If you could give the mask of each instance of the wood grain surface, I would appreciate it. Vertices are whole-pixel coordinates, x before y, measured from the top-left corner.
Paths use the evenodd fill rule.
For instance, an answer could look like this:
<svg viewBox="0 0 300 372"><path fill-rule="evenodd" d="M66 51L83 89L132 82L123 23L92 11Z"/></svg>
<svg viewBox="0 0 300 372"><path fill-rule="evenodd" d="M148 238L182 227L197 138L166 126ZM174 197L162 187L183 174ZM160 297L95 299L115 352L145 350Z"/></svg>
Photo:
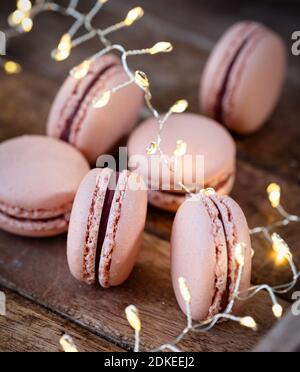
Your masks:
<svg viewBox="0 0 300 372"><path fill-rule="evenodd" d="M132 349L132 334L124 315L124 308L132 302L139 307L143 321L142 349L147 350L166 342L176 336L184 326L185 320L177 306L171 285L169 271L169 242L174 215L162 212L150 207L148 215L142 250L138 263L128 282L119 288L106 291L98 288L82 286L72 279L67 268L65 249L66 236L43 240L22 239L0 231L0 283L8 297L8 316L0 319L0 350L17 351L56 351L60 349L57 341L62 332L71 332L81 350L119 351ZM177 99L188 98L192 112L199 113L198 92L200 77L209 54L217 40L232 23L242 19L252 19L264 22L281 34L289 49L291 33L299 27L299 6L293 1L282 2L258 1L218 1L200 2L196 0L138 0L146 11L146 17L135 26L115 34L112 38L133 49L151 46L159 40L169 40L176 46L173 55L146 56L130 59L132 69L143 69L151 79L155 105L163 112ZM273 222L279 217L267 201L265 189L270 182L279 182L283 189L283 203L291 213L300 214L300 152L299 148L300 132L299 119L300 57L293 57L289 52L289 68L284 92L275 113L263 129L252 136L235 138L238 148L238 173L233 195L245 211L250 227ZM70 68L99 49L99 44L92 41L77 49L68 61L58 64L50 59L50 52L71 23L60 16L46 14L38 18L32 33L13 40L9 46L9 55L23 63L24 71L20 76L8 76L0 73L0 141L24 134L44 134L49 110L54 97ZM264 293L246 305L245 312L255 317L261 326L256 334L231 323L221 324L208 334L188 336L182 344L182 349L190 351L250 351L275 324L271 311L270 301ZM253 243L255 253L252 281L256 284L265 282L276 284L289 281L290 274L286 266L276 266L269 246L261 238L254 238ZM95 21L99 24L109 25L123 18L129 8L138 5L134 0L111 0ZM299 226L291 225L279 232L290 243L298 268L300 264ZM13 7L13 2L0 2L0 29L4 27L5 16ZM285 308L290 306L288 297L281 300ZM93 1L87 0L80 6L88 8ZM275 342L277 350L285 347Z"/></svg>
<svg viewBox="0 0 300 372"><path fill-rule="evenodd" d="M106 290L101 289L96 286L89 287L80 284L72 278L68 271L65 248L66 244L65 237L60 237L49 240L26 240L0 232L0 249L1 253L0 270L0 283L4 286L68 319L97 334L127 350L132 347L132 332L125 318L124 310L127 305L134 304L139 308L143 322L142 349L148 350L156 347L174 338L185 326L185 319L178 308L174 296L169 273L169 243L149 234L145 233L140 257L131 277L123 286L114 289ZM182 350L207 351L244 351L251 350L274 323L271 313L270 300L263 294L247 304L244 311L257 319L261 326L258 332L254 333L235 324L230 323L220 325L211 333L187 338L182 344ZM239 338L230 336L238 332ZM287 303L283 302L283 306L288 307Z"/></svg>
<svg viewBox="0 0 300 372"><path fill-rule="evenodd" d="M85 330L71 322L41 307L19 295L12 293L11 291L5 290L7 305L7 312L6 316L0 316L0 352L13 351L28 352L57 352L62 351L59 341L63 334L67 334L72 337L79 351L100 352L122 352L122 349Z"/></svg>

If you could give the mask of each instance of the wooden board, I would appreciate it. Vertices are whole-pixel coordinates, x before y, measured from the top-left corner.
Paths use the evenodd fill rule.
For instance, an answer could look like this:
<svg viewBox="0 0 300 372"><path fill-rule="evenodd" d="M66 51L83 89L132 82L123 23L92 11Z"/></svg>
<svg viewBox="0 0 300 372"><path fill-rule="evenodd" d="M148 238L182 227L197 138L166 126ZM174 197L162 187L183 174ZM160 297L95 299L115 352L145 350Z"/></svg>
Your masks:
<svg viewBox="0 0 300 372"><path fill-rule="evenodd" d="M185 326L185 319L178 308L174 297L169 274L169 243L145 233L141 255L135 269L129 280L121 287L108 290L78 284L70 275L67 266L65 248L66 244L65 237L61 237L50 240L26 240L1 232L0 237L0 283L39 304L99 335L125 349L130 349L132 345L132 332L127 323L124 312L125 307L133 303L140 309L143 325L142 348L146 350L156 347L175 337ZM187 338L182 345L183 350L204 351L230 351L237 350L242 351L251 350L275 322L272 318L269 300L264 294L248 304L245 310L248 314L253 315L262 326L258 332L254 333L235 324L230 323L221 325L211 333ZM239 333L239 337L233 339L230 335ZM288 305L283 302L284 307Z"/></svg>
<svg viewBox="0 0 300 372"><path fill-rule="evenodd" d="M185 321L176 304L169 276L169 241L173 219L173 215L150 208L140 259L129 281L122 287L107 291L94 287L90 288L80 285L72 279L68 271L65 254L66 237L43 240L22 239L0 232L0 284L19 295L8 292L9 315L7 319L0 319L0 331L7 335L15 328L15 338L0 337L0 350L22 350L22 339L27 339L29 350L59 350L56 339L62 330L70 331L78 340L78 346L84 350L130 350L132 346L132 334L124 315L124 308L132 302L140 308L143 324L142 349L148 350L168 341L177 335L184 326ZM169 0L141 1L148 15L138 25L114 35L113 39L133 49L150 46L159 40L170 40L175 44L175 52L171 55L132 58L131 63L132 69L143 69L151 78L155 103L163 112L178 98L188 98L192 112L199 112L198 97L199 79L209 53L217 39L230 24L241 18L251 18L263 21L281 33L289 47L291 30L298 28L297 12L292 2L285 4L284 8L249 0L235 12L237 2L223 2L215 0L209 2ZM267 125L257 134L245 138L235 137L238 147L238 174L233 196L242 206L252 227L275 221L278 217L267 201L265 189L270 182L279 182L283 188L283 203L291 213L300 214L299 188L300 172L300 154L299 150L300 128L298 124L300 109L298 102L300 59L290 56L290 65L284 94L275 113ZM12 41L9 51L13 57L21 61L25 71L17 78L0 74L0 104L4 109L0 110L0 141L26 133L45 133L46 120L53 98L70 68L100 48L99 43L91 42L76 50L68 61L58 64L49 59L50 52L69 25L63 18L47 14L38 19L33 32ZM182 349L192 351L247 351L252 349L274 324L269 300L264 293L247 305L247 312L254 316L262 326L256 334L230 323L220 325L209 334L188 336L182 345ZM254 283L280 284L289 280L290 274L286 266L276 268L269 245L257 238L252 242L256 252L252 279ZM133 0L113 0L107 3L107 9L97 17L96 22L109 25L122 19L130 7L138 5ZM280 232L291 245L296 263L300 267L299 241L298 236L299 226L291 225ZM21 316L27 307L34 314L33 327L26 330L26 318ZM3 24L3 16L13 5L2 2L0 6L0 29ZM49 324L49 333L39 330L39 324ZM40 345L36 345L39 332L44 340ZM93 1L84 1L83 7L88 7ZM283 306L288 307L288 303L283 299Z"/></svg>
<svg viewBox="0 0 300 372"><path fill-rule="evenodd" d="M58 352L62 350L59 344L60 337L66 333L72 337L77 347L80 351L99 352L120 352L124 350L85 330L71 322L37 305L10 291L5 290L7 305L7 312L6 316L0 316L0 352L14 351L21 352Z"/></svg>

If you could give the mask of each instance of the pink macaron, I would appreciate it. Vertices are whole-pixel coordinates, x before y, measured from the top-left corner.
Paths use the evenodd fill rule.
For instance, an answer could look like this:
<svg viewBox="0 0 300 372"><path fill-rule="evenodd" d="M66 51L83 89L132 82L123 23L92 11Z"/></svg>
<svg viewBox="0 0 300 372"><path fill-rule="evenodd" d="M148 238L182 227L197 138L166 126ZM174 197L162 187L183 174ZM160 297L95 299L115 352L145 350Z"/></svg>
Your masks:
<svg viewBox="0 0 300 372"><path fill-rule="evenodd" d="M30 237L47 237L66 232L68 228L70 214L75 195L82 180L89 171L89 166L83 155L71 146L61 141L41 136L25 136L3 142L0 146L0 228L14 234Z"/></svg>
<svg viewBox="0 0 300 372"><path fill-rule="evenodd" d="M177 213L172 231L171 246L171 263L172 279L176 297L182 311L186 313L186 307L180 291L178 280L184 277L191 292L191 308L193 320L206 320L225 310L232 297L237 281L239 266L235 257L237 243L245 243L245 265L239 290L243 292L249 288L251 279L251 268L252 254L249 230L244 214L239 206L230 197L205 194L199 194L196 198L188 200L183 204Z"/></svg>
<svg viewBox="0 0 300 372"><path fill-rule="evenodd" d="M105 55L93 61L88 73L84 78L79 79L69 76L63 85L55 100L49 116L47 130L48 135L52 137L58 138L71 144L77 148L84 154L91 164L96 165L96 161L99 156L105 154L114 150L122 139L129 134L137 121L139 113L143 103L143 94L141 89L134 84L132 84L120 90L112 95L110 100L106 106L101 108L94 108L93 103L94 99L104 93L128 81L128 77L124 70L118 57L114 55Z"/></svg>
<svg viewBox="0 0 300 372"><path fill-rule="evenodd" d="M150 143L156 139L159 127L158 121L152 119L148 120L139 126L131 135L128 142L129 162L129 167L140 173L148 183L149 189L149 203L157 207L172 212L176 212L178 208L186 199L186 191L177 186L180 181L192 192L198 192L204 188L213 188L222 196L230 193L234 184L236 169L236 147L232 138L225 128L214 121L199 115L189 114L173 115L167 123L162 134L162 140L161 147L165 155L169 157L171 167L175 172L170 172L163 159L157 155L148 155L146 150ZM186 153L180 166L174 168L174 152L178 140L186 143Z"/></svg>
<svg viewBox="0 0 300 372"><path fill-rule="evenodd" d="M98 283L104 288L120 285L127 279L133 269L139 250L144 229L147 209L147 193L142 179L136 174L125 171L118 174L109 169L94 169L83 180L77 194L72 212L68 237L67 252L69 267L72 274L76 279L89 285Z"/></svg>
<svg viewBox="0 0 300 372"><path fill-rule="evenodd" d="M244 21L236 24L228 30L215 47L209 59L204 72L200 89L200 101L204 114L222 123L230 129L241 134L248 134L256 131L264 124L274 110L281 93L286 72L287 51L281 37L260 23Z"/></svg>

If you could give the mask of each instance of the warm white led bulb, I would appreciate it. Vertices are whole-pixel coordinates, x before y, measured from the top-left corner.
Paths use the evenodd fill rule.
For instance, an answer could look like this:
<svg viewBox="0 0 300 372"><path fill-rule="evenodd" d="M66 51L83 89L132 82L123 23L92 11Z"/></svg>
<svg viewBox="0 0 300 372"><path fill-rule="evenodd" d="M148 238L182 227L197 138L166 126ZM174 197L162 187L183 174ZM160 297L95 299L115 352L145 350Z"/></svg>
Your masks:
<svg viewBox="0 0 300 372"><path fill-rule="evenodd" d="M246 244L242 242L237 244L235 250L235 256L236 260L239 265L240 266L244 267L245 263L245 253L247 245Z"/></svg>
<svg viewBox="0 0 300 372"><path fill-rule="evenodd" d="M72 40L70 35L68 34L64 34L61 39L58 45L57 49L55 49L52 53L52 58L59 62L65 60L70 56L72 47Z"/></svg>
<svg viewBox="0 0 300 372"><path fill-rule="evenodd" d="M254 330L257 329L257 324L253 318L251 317L243 317L245 318L241 318L240 323L243 326L247 328L254 329Z"/></svg>
<svg viewBox="0 0 300 372"><path fill-rule="evenodd" d="M148 155L155 155L158 149L158 145L157 142L151 142L151 143L147 148L146 150Z"/></svg>
<svg viewBox="0 0 300 372"><path fill-rule="evenodd" d="M272 308L273 313L275 317L279 319L282 318L283 313L283 309L281 305L279 304L274 304Z"/></svg>
<svg viewBox="0 0 300 372"><path fill-rule="evenodd" d="M216 192L214 188L205 188L207 189L203 189L199 192L207 196L211 196L216 195Z"/></svg>
<svg viewBox="0 0 300 372"><path fill-rule="evenodd" d="M185 155L186 155L187 151L187 143L182 140L178 140L176 143L176 148L174 152L174 155L177 157L181 157Z"/></svg>
<svg viewBox="0 0 300 372"><path fill-rule="evenodd" d="M72 42L71 35L67 33L62 36L62 37L57 48L62 51L63 50L68 50L70 51L72 47Z"/></svg>
<svg viewBox="0 0 300 372"><path fill-rule="evenodd" d="M281 260L285 258L286 259L287 259L293 256L292 255L289 247L285 241L276 233L272 234L273 249L278 256L278 259Z"/></svg>
<svg viewBox="0 0 300 372"><path fill-rule="evenodd" d="M17 74L21 72L21 66L17 63L13 61L6 61L3 66L4 70L7 74L12 75Z"/></svg>
<svg viewBox="0 0 300 372"><path fill-rule="evenodd" d="M178 280L179 286L180 291L183 298L186 303L190 304L191 302L191 295L188 287L187 284L186 280L184 278L180 277Z"/></svg>
<svg viewBox="0 0 300 372"><path fill-rule="evenodd" d="M136 7L128 12L126 19L125 18L124 23L126 26L130 26L135 22L144 16L144 12L143 8L139 7Z"/></svg>
<svg viewBox="0 0 300 372"><path fill-rule="evenodd" d="M23 19L21 23L21 27L23 31L28 33L29 32L32 30L33 26L33 22L31 18L27 17Z"/></svg>
<svg viewBox="0 0 300 372"><path fill-rule="evenodd" d="M150 84L149 80L147 76L144 72L140 71L136 71L135 74L135 81L140 87L144 89L148 89L150 85Z"/></svg>
<svg viewBox="0 0 300 372"><path fill-rule="evenodd" d="M107 91L103 93L100 96L96 97L93 101L93 107L96 108L96 109L105 107L109 102L111 97L111 91Z"/></svg>
<svg viewBox="0 0 300 372"><path fill-rule="evenodd" d="M31 10L32 6L32 4L30 0L18 0L17 3L17 9L23 12L29 12Z"/></svg>
<svg viewBox="0 0 300 372"><path fill-rule="evenodd" d="M68 335L64 335L60 340L60 344L63 349L66 353L77 353L78 351L76 346L72 338Z"/></svg>
<svg viewBox="0 0 300 372"><path fill-rule="evenodd" d="M183 113L187 110L188 106L188 102L185 100L179 100L172 106L171 111L171 112L181 114L179 113Z"/></svg>
<svg viewBox="0 0 300 372"><path fill-rule="evenodd" d="M269 198L271 204L273 208L277 208L280 204L281 200L281 188L278 184L274 183L273 183L268 186L267 191Z"/></svg>
<svg viewBox="0 0 300 372"><path fill-rule="evenodd" d="M150 54L154 55L158 53L167 53L172 51L173 49L173 47L171 43L169 42L160 42L156 44L149 50Z"/></svg>
<svg viewBox="0 0 300 372"><path fill-rule="evenodd" d="M139 316L138 309L133 305L129 305L125 310L126 316L129 323L132 328L136 331L140 332L141 330L141 322Z"/></svg>
<svg viewBox="0 0 300 372"><path fill-rule="evenodd" d="M15 27L20 25L23 19L27 17L26 16L22 11L18 10L17 10L10 14L10 15L8 19L8 22L11 27Z"/></svg>
<svg viewBox="0 0 300 372"><path fill-rule="evenodd" d="M83 78L88 74L92 61L90 60L85 60L79 65L75 67L70 71L70 75L76 79L79 80Z"/></svg>

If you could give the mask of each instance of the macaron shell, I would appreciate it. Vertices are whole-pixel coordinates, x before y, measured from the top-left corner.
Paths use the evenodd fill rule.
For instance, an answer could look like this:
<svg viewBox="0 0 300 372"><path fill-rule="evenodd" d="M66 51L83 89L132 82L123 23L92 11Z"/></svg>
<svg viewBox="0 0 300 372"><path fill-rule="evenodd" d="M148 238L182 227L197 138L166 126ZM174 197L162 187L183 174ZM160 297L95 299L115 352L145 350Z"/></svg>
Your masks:
<svg viewBox="0 0 300 372"><path fill-rule="evenodd" d="M88 74L85 78L78 80L69 75L63 84L56 96L49 115L47 126L47 132L49 136L59 138L61 135L65 125L65 121L68 116L72 114L76 105L81 99L83 94L98 74L108 66L113 65L120 65L120 61L116 56L109 54L97 59L91 66Z"/></svg>
<svg viewBox="0 0 300 372"><path fill-rule="evenodd" d="M245 291L250 287L251 277L252 251L248 225L245 216L238 204L228 197L212 198L205 197L206 199L187 200L178 210L172 230L171 247L171 268L173 285L178 303L182 310L186 315L186 306L181 294L178 282L179 277L185 278L192 297L191 305L192 317L196 320L205 320L209 317L216 315L221 309L220 296L224 290L224 279L227 283L228 271L228 265L232 265L235 259L235 244L239 242L246 244L245 259L245 265L240 287L240 293ZM212 200L218 204L222 202L226 212L221 208L223 222L221 226L220 214L212 204ZM224 235L222 244L222 235L220 229L224 232L223 223L225 227L226 235L230 250L226 247ZM215 302L216 288L216 282L218 282L219 294L219 300ZM237 301L233 311L239 311L242 303ZM235 287L233 282L230 291ZM237 265L234 276L236 278Z"/></svg>
<svg viewBox="0 0 300 372"><path fill-rule="evenodd" d="M238 50L243 42L259 25L259 23L242 21L235 24L229 29L219 41L213 50L206 64L202 77L200 87L200 98L201 106L205 114L213 118L218 95L222 85L229 66Z"/></svg>
<svg viewBox="0 0 300 372"><path fill-rule="evenodd" d="M69 215L59 218L59 217L50 221L44 221L18 220L5 215L0 212L0 223L1 229L9 233L25 237L38 238L47 237L51 237L65 233L68 229L69 221Z"/></svg>
<svg viewBox="0 0 300 372"><path fill-rule="evenodd" d="M204 156L204 172L205 184L216 183L218 180L235 173L235 164L236 149L235 144L232 138L224 128L212 120L199 115L189 114L173 115L167 123L162 134L162 150L168 156L172 157L178 140L186 141L187 145L187 155L193 155L194 159L196 155ZM158 122L154 119L150 119L139 126L132 134L128 142L128 147L130 162L129 167L138 172L148 181L149 177L149 184L157 186L161 184L171 186L174 184L174 176L158 155L150 158L146 151L151 141L155 140L157 136L158 126ZM201 178L198 169L198 175L196 171L196 160L190 165L185 165L184 172L184 184L192 190L196 188L195 181L196 178ZM157 175L153 176L152 180L147 171L152 168L157 169L161 168L163 176L159 180ZM197 188L202 189L204 185L200 185L198 180ZM140 156L147 160L142 162Z"/></svg>
<svg viewBox="0 0 300 372"><path fill-rule="evenodd" d="M178 279L184 277L190 290L192 299L191 308L193 319L206 319L210 307L212 303L215 292L216 264L216 250L214 238L212 232L212 226L210 217L204 205L201 203L189 200L184 203L177 212L172 230L171 245L171 271L173 286L178 303L183 312L186 313L186 307L179 288Z"/></svg>
<svg viewBox="0 0 300 372"><path fill-rule="evenodd" d="M137 123L140 110L143 104L143 92L134 84L131 85L113 94L108 104L104 108L96 109L90 106L86 113L85 119L83 120L75 142L76 147L78 147L91 163L96 163L97 158L101 155L105 154L113 149L117 145L119 140L129 134ZM116 68L108 74L104 83L102 90L98 90L98 93L104 92L120 85L128 81L128 77L124 71Z"/></svg>
<svg viewBox="0 0 300 372"><path fill-rule="evenodd" d="M98 210L98 214L94 216L95 220L94 223L89 225L89 220L91 213L91 209L94 199L94 194L100 175L103 183L102 187L105 191L109 180L113 171L112 170L92 169L87 175L82 182L78 190L74 203L71 215L68 237L67 248L67 255L69 267L72 274L77 280L91 284L89 277L93 276L93 282L95 282L95 273L89 273L87 278L86 265L95 270L95 254L97 243L97 237L92 241L86 241L89 234L89 228L97 234L102 211L102 209ZM89 257L86 258L87 248L89 252ZM89 258L90 262L84 261Z"/></svg>
<svg viewBox="0 0 300 372"><path fill-rule="evenodd" d="M228 88L228 93L225 97L224 103L225 121L229 128L243 134L251 133L259 129L272 113L279 99L283 86L286 69L287 60L285 47L281 39L274 33L265 28L261 28L260 32L253 39L245 49L241 55L232 72Z"/></svg>
<svg viewBox="0 0 300 372"><path fill-rule="evenodd" d="M70 211L70 206L74 199L77 190L82 180L89 170L89 165L80 153L71 146L60 141L46 137L38 136L26 136L3 142L0 146L0 202L15 209L24 209L32 212L37 211L44 213L43 218L55 217L63 211ZM37 217L42 217L38 213Z"/></svg>
<svg viewBox="0 0 300 372"><path fill-rule="evenodd" d="M148 203L155 207L172 213L176 213L180 205L184 203L186 199L186 195L182 195L167 193L157 191L153 191L149 190L148 195Z"/></svg>
<svg viewBox="0 0 300 372"><path fill-rule="evenodd" d="M101 65L95 69L97 73L104 66L111 64L115 65L111 69L101 76L85 98L76 116L72 125L70 137L70 142L80 150L93 165L96 165L96 161L99 156L108 152L117 145L119 140L128 135L137 122L138 118L139 112L143 104L143 93L141 89L134 84L132 84L112 94L110 101L105 107L97 109L93 108L92 104L95 97L128 81L128 77L119 61L117 57L109 55L101 58L94 63ZM74 85L79 82L70 76L58 95L49 118L48 125L48 134L55 137L60 136L61 130L56 129L60 118L61 113L67 100L69 100L68 109L71 115L78 103L78 98L85 90L87 83L81 83L79 90L73 99L72 96L74 89ZM92 70L91 76L95 75Z"/></svg>
<svg viewBox="0 0 300 372"><path fill-rule="evenodd" d="M113 202L113 207L109 219L107 234L102 250L99 273L99 281L103 287L117 286L126 281L132 271L134 265L140 248L142 236L144 229L147 211L147 194L146 187L141 177L134 173L129 174L126 170L120 174L118 185ZM136 185L140 188L136 191Z"/></svg>
<svg viewBox="0 0 300 372"><path fill-rule="evenodd" d="M179 195L181 194L175 194L157 191L153 191L149 190L148 193L148 202L153 206L171 213L176 213L179 208L186 200L187 196L185 194ZM230 194L230 193L233 188L235 180L235 174L231 176L227 183L218 190L218 195L226 195Z"/></svg>
<svg viewBox="0 0 300 372"><path fill-rule="evenodd" d="M249 232L249 227L245 216L241 208L232 198L228 197L223 197L223 202L228 208L231 212L231 219L234 223L236 230L236 239L238 243L245 243L245 264L242 278L240 286L240 292L242 293L248 290L250 286L251 282L252 264L252 247L251 240ZM241 305L243 305L243 302L237 302L236 310L238 310Z"/></svg>

